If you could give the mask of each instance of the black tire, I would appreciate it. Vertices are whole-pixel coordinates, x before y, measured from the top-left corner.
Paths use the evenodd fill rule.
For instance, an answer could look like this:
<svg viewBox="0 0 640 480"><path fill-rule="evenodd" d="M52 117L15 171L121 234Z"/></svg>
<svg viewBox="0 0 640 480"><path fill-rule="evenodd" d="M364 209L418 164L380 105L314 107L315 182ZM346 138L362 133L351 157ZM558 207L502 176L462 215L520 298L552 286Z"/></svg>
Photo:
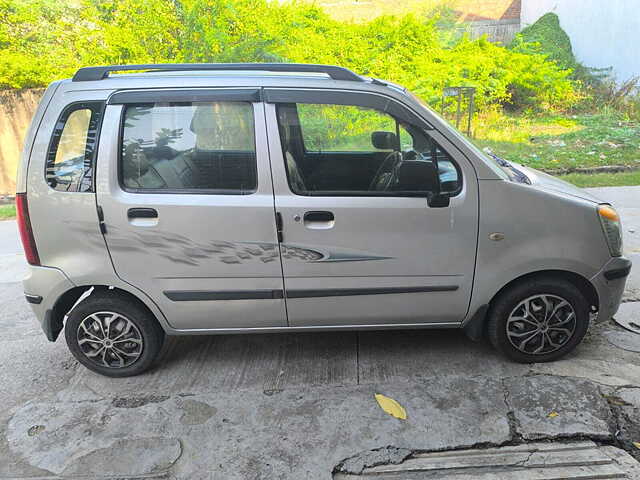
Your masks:
<svg viewBox="0 0 640 480"><path fill-rule="evenodd" d="M540 277L527 280L517 284L501 293L492 303L488 314L487 335L493 346L512 360L521 363L539 363L557 360L572 351L582 340L588 329L590 318L590 304L578 289L570 282L561 278L547 277ZM533 339L533 345L529 344L524 345L524 351L513 345L524 341L534 329L541 328L541 332L549 332L550 321L541 323L546 327L534 327L532 322L519 322L513 319L510 324L512 338L508 334L507 325L512 312L519 317L523 310L514 311L523 302L534 297L534 303L536 295L549 295L554 302L558 298L565 300L573 310L574 317L570 316L569 306L562 307L567 318L575 318L575 323L570 322L566 326L573 329L572 334L559 333L557 329L565 326L556 327L553 332L555 343L562 346L553 351L537 353L529 352L525 350L539 348L540 344L552 339L548 336L542 340L543 334L538 334ZM524 334L519 334L517 328L532 329L528 331L523 329ZM545 315L540 312L538 322ZM549 342L548 348L554 348Z"/></svg>
<svg viewBox="0 0 640 480"><path fill-rule="evenodd" d="M165 334L155 317L147 310L136 302L114 292L98 292L93 293L72 310L67 319L65 327L65 337L69 350L79 362L92 371L110 377L126 377L141 374L152 366L164 344ZM105 337L104 330L96 336L94 332L100 332L98 323L93 322L91 315L97 315L99 319L114 318L110 313L118 314L117 320L112 322L114 331ZM108 336L111 343L111 349L118 348L117 353L129 349L125 354L105 352L104 343ZM83 348L91 354L100 349L100 345L104 346L98 359L90 359ZM124 335L116 344L110 339L117 339L119 335ZM93 339L103 337L103 344ZM86 331L87 326L94 327L90 332ZM129 332L122 334L118 327ZM111 364L107 366L104 362Z"/></svg>

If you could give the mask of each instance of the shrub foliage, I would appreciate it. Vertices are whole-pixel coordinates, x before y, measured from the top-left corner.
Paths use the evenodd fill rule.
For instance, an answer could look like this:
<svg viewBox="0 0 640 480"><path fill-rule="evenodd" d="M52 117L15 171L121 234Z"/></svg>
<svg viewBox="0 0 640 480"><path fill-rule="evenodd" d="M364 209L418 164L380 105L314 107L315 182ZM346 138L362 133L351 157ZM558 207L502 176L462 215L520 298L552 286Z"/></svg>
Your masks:
<svg viewBox="0 0 640 480"><path fill-rule="evenodd" d="M523 29L516 37L511 48L528 53L540 53L548 55L549 59L554 61L562 67L566 69L572 69L576 67L576 62L573 52L571 42L569 37L560 25L559 18L555 13L549 12L541 17L534 23Z"/></svg>
<svg viewBox="0 0 640 480"><path fill-rule="evenodd" d="M570 107L578 98L570 69L553 61L522 39L518 49L509 49L489 42L484 38L473 40L466 36L443 31L441 14L423 15L383 16L366 23L353 23L334 20L313 4L295 1L284 3L264 0L78 0L72 3L53 0L0 0L0 88L22 88L43 86L54 80L71 76L78 67L91 65L160 62L307 62L342 65L362 74L395 81L409 88L429 103L436 105L445 86L473 86L478 89L477 102L481 109L493 104L510 105L517 108L562 109Z"/></svg>

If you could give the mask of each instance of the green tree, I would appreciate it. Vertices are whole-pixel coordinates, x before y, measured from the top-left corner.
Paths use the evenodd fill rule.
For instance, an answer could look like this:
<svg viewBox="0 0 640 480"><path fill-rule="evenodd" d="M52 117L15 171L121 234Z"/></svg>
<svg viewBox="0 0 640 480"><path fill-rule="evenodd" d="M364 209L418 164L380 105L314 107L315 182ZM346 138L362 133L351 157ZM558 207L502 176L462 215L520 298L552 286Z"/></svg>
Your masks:
<svg viewBox="0 0 640 480"><path fill-rule="evenodd" d="M19 88L45 85L54 79L68 77L80 66L107 64L166 62L288 62L338 64L362 74L390 80L404 85L432 104L438 103L443 88L449 86L473 86L478 88L478 108L496 104L519 108L551 109L568 108L577 98L574 82L569 78L570 72L522 39L519 48L510 50L489 42L484 38L473 40L456 30L443 9L426 15L383 16L364 24L334 20L315 5L303 1L280 2L260 0L77 0L73 5L49 0L0 0L0 88Z"/></svg>

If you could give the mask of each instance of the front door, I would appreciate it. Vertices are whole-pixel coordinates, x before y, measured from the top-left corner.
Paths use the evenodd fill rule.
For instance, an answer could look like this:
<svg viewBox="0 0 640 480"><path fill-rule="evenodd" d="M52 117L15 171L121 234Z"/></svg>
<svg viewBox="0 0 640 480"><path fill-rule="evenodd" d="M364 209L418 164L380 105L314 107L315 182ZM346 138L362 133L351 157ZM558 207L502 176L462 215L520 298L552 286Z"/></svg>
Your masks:
<svg viewBox="0 0 640 480"><path fill-rule="evenodd" d="M104 215L105 239L118 276L147 294L159 307L175 329L229 329L286 326L282 276L275 224L273 193L264 125L264 108L257 90L212 90L149 92L127 92L113 95L107 107L99 149L97 202Z"/></svg>
<svg viewBox="0 0 640 480"><path fill-rule="evenodd" d="M448 325L461 322L467 313L472 289L477 239L478 203L477 183L470 163L440 135L415 119L415 113L403 114L402 106L389 98L382 103L394 108L374 108L381 100L370 101L361 94L354 96L314 91L308 99L304 91L276 92L270 95L268 91L266 108L269 142L274 180L276 210L281 219L283 267L289 324L295 326L397 325L423 323ZM431 199L448 197L448 206Z"/></svg>

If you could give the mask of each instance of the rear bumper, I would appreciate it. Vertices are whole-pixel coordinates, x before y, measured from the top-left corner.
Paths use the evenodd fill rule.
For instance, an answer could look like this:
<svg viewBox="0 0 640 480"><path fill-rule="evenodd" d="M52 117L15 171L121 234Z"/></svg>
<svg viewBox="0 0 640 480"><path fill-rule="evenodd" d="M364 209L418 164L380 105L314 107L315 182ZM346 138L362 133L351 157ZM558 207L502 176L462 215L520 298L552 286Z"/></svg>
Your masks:
<svg viewBox="0 0 640 480"><path fill-rule="evenodd" d="M627 277L631 271L632 262L626 258L622 257L614 257L590 280L597 291L599 299L599 307L598 318L607 320L611 318L617 311L621 302L625 287Z"/></svg>
<svg viewBox="0 0 640 480"><path fill-rule="evenodd" d="M70 289L74 287L74 285L61 270L52 267L30 266L28 275L23 281L23 285L26 299L34 312L45 334L50 341L55 341L59 332L59 328L53 326L51 320L53 309L59 297Z"/></svg>

